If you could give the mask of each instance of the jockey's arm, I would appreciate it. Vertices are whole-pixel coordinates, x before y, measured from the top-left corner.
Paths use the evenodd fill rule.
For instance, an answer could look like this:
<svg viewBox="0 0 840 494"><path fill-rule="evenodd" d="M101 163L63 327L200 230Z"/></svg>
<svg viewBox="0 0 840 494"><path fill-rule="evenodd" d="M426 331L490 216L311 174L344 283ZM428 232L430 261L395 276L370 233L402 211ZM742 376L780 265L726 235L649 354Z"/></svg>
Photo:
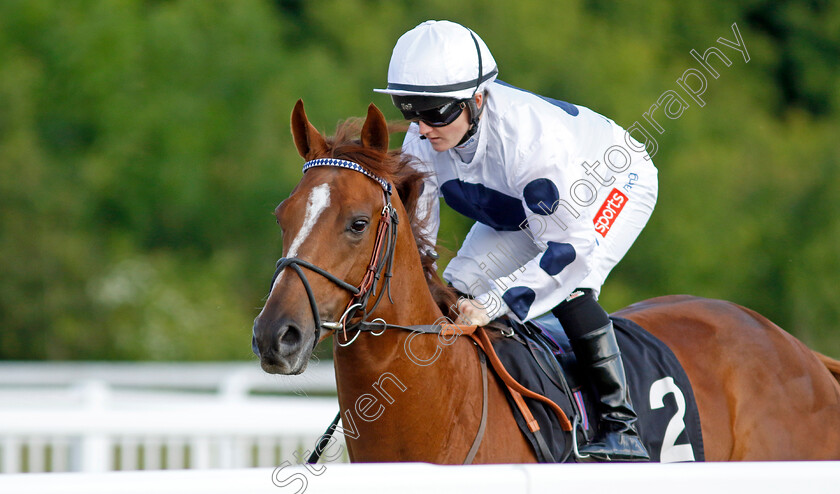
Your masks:
<svg viewBox="0 0 840 494"><path fill-rule="evenodd" d="M575 178L569 175L567 163L569 159L565 153L556 149L542 149L508 170L511 188L525 192L527 185L536 183L545 184L544 201L526 192L522 194L523 207L529 215L523 229L539 248L539 253L524 264L524 269L516 273L517 280L513 283L504 276L494 280L492 290L477 295L471 307L465 307L464 317L471 315L477 321L491 320L508 313L523 321L545 313L565 299L586 277L592 269L590 258L595 247L595 237L588 210L579 207L568 195Z"/></svg>

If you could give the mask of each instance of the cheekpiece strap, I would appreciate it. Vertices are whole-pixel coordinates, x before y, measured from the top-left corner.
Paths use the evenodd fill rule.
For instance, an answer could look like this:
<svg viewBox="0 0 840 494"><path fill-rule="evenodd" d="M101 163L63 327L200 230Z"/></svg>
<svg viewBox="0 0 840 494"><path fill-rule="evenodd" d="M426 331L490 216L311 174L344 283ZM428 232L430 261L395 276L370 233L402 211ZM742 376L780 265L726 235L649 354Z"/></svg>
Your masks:
<svg viewBox="0 0 840 494"><path fill-rule="evenodd" d="M310 168L321 166L331 166L350 169L356 171L365 175L379 183L386 193L390 195L392 191L392 187L389 182L372 173L359 164L351 161L331 158L322 158L306 162L303 166L303 170L304 174Z"/></svg>

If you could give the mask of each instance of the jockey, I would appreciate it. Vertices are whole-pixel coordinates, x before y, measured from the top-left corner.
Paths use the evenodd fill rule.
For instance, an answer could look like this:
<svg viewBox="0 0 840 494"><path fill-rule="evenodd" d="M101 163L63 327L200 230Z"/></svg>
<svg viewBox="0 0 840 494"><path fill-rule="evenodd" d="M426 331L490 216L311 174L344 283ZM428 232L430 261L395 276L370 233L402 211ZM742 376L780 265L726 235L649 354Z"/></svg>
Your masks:
<svg viewBox="0 0 840 494"><path fill-rule="evenodd" d="M393 103L411 123L402 150L417 157L429 173L419 207L427 222L425 233L434 245L439 225L439 197L443 197L450 207L476 221L457 253L444 271L444 279L473 299L459 302L459 323L483 325L504 314L523 322L549 311L562 323L579 362L598 395L599 433L581 452L603 460L649 460L637 432L624 369L611 320L597 300L602 284L636 239L650 217L657 199L657 171L643 146L611 120L584 107L542 97L495 80L498 66L486 45L471 29L449 21L426 21L403 35L396 43L389 66L387 88L374 91L391 95Z"/></svg>

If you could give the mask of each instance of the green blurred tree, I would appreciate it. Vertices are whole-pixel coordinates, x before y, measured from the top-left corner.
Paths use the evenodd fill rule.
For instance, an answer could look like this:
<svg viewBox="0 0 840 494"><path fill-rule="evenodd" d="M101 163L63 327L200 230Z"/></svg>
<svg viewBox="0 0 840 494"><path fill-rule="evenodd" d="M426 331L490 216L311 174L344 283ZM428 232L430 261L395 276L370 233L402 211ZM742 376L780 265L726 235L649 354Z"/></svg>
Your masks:
<svg viewBox="0 0 840 494"><path fill-rule="evenodd" d="M662 119L664 133L657 134L660 199L650 225L604 287L602 301L610 309L664 293L688 293L731 300L756 309L819 350L840 357L838 273L840 161L835 135L840 135L839 6L833 1L714 1L701 4L604 0L424 2L369 0L276 1L114 0L60 2L9 0L0 6L0 358L151 359L250 359L250 324L261 305L282 240L269 214L299 180L301 162L290 140L288 118L295 100L303 98L313 123L329 134L338 120L362 114L372 100L393 120L399 117L387 97L370 91L385 84L390 51L399 35L425 19L450 19L468 25L483 37L496 57L503 80L532 91L590 107L627 126L639 120L688 68L700 68L688 51L703 52L720 37L733 39L731 25L736 22L751 57L747 64L736 51L718 44L733 62L709 80L703 108L693 103L678 119ZM452 252L457 248L471 222L445 208L440 240Z"/></svg>

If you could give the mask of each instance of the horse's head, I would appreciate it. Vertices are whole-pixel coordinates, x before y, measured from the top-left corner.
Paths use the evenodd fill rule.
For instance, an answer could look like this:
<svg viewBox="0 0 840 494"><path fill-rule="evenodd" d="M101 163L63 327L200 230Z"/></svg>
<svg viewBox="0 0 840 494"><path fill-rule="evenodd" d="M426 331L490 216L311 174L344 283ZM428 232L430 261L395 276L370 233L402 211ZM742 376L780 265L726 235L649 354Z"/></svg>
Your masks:
<svg viewBox="0 0 840 494"><path fill-rule="evenodd" d="M275 209L274 213L283 235L283 259L279 262L267 301L254 323L252 345L266 373L297 374L304 370L323 327L340 320L366 273L374 247L377 228L390 194L386 190L391 186L356 170L333 166L313 166L305 170L303 177L290 196ZM371 103L359 139L345 142L328 141L309 121L299 100L291 115L291 129L298 152L309 163L322 158L334 158L338 162L373 164L388 160L388 126L382 113Z"/></svg>

